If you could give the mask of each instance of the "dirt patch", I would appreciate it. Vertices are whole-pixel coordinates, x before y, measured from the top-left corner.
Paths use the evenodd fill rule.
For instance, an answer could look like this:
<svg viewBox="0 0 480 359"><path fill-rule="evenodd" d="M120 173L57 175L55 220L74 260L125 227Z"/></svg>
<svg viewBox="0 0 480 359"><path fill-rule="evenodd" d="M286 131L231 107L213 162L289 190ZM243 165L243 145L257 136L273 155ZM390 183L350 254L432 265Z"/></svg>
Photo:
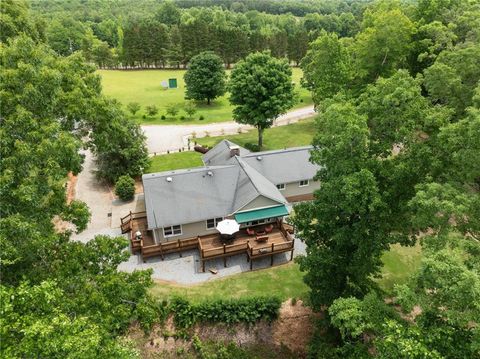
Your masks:
<svg viewBox="0 0 480 359"><path fill-rule="evenodd" d="M303 305L303 302L299 300L294 303L290 300L283 303L280 312L280 316L273 324L273 342L277 345L284 345L292 351L301 354L305 354L306 347L314 331L314 326L313 319L319 316L318 314L312 312L310 308Z"/></svg>
<svg viewBox="0 0 480 359"><path fill-rule="evenodd" d="M74 176L72 172L69 172L68 174L67 187L66 191L67 199L66 197L67 204L70 204L73 199L75 199L76 190L75 192L76 185L78 178L78 176Z"/></svg>
<svg viewBox="0 0 480 359"><path fill-rule="evenodd" d="M140 194L144 192L143 184L141 178L136 178L135 181L135 194Z"/></svg>
<svg viewBox="0 0 480 359"><path fill-rule="evenodd" d="M201 341L210 341L228 343L234 342L237 346L246 348L259 346L268 349L273 352L287 350L292 353L292 357L299 358L305 357L307 345L314 331L313 319L319 316L314 313L300 301L293 302L289 300L282 304L278 319L271 323L260 321L253 325L239 324L235 325L215 324L202 323L189 330L189 338L197 335ZM162 326L155 326L149 334L145 334L138 325L132 325L127 337L134 342L140 351L143 358L157 358L160 354L162 358L177 358L180 353L193 353L191 340L179 335L173 322L173 318L169 317Z"/></svg>

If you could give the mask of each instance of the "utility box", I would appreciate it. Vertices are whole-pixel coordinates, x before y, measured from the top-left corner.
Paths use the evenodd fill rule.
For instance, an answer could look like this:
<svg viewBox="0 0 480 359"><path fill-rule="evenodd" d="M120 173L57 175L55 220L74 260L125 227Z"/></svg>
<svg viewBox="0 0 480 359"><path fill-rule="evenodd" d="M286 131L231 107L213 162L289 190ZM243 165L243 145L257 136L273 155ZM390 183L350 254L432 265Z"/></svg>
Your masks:
<svg viewBox="0 0 480 359"><path fill-rule="evenodd" d="M176 78L172 78L168 80L169 88L177 88L177 80Z"/></svg>

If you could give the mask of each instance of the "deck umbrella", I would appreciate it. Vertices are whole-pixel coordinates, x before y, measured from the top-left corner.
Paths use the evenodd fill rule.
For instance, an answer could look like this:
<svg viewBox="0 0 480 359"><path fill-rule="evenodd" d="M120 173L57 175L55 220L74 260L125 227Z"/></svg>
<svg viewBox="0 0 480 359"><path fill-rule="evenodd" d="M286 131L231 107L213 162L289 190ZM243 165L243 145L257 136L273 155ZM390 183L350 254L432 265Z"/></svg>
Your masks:
<svg viewBox="0 0 480 359"><path fill-rule="evenodd" d="M225 219L217 224L216 228L221 234L230 235L231 235L239 231L239 229L240 225L238 224L236 220L230 219Z"/></svg>

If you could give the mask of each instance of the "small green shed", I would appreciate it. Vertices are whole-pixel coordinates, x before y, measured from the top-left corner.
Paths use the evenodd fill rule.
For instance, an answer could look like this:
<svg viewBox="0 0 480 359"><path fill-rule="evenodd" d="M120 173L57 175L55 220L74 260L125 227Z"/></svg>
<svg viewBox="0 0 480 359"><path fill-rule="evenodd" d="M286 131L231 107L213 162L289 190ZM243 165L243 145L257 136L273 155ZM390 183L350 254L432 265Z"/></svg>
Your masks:
<svg viewBox="0 0 480 359"><path fill-rule="evenodd" d="M177 88L177 79L175 78L171 78L168 80L169 88Z"/></svg>

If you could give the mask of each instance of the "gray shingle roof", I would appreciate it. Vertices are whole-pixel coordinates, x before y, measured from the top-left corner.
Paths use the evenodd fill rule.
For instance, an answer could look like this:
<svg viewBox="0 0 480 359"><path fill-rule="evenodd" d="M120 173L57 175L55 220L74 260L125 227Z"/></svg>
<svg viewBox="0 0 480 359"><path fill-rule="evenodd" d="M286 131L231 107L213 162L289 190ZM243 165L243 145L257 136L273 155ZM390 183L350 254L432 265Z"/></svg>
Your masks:
<svg viewBox="0 0 480 359"><path fill-rule="evenodd" d="M276 187L276 184L293 182L313 178L320 167L309 162L311 146L253 153L239 146L240 156L232 156L230 152L231 147L237 145L227 140L223 140L215 147L203 155L204 167L142 175L144 189L148 222L149 229L173 225L197 222L212 218L233 214L259 196L263 196L279 203L286 203L285 199Z"/></svg>
<svg viewBox="0 0 480 359"><path fill-rule="evenodd" d="M148 225L150 229L173 225L191 223L232 214L259 196L263 196L280 203L287 202L275 186L238 157L233 156L233 165L199 167L186 170L170 171L153 174L147 174L142 177L145 195Z"/></svg>
<svg viewBox="0 0 480 359"><path fill-rule="evenodd" d="M244 161L275 185L283 183L297 182L301 180L312 179L321 167L309 161L310 155L310 150L314 147L310 146L305 147L299 147L280 150L267 151L247 154L241 157Z"/></svg>
<svg viewBox="0 0 480 359"><path fill-rule="evenodd" d="M144 188L148 225L150 229L179 224L191 223L210 218L223 216L230 212L234 198L239 171L237 166L215 166L195 168L189 170L173 171L143 175L142 179ZM166 181L169 176L173 180L170 182ZM208 175L209 170L214 176Z"/></svg>
<svg viewBox="0 0 480 359"><path fill-rule="evenodd" d="M207 165L222 165L234 163L234 158L230 154L230 147L235 146L239 148L240 152L240 156L248 155L251 152L240 146L239 146L232 142L224 139L202 156L203 162Z"/></svg>

